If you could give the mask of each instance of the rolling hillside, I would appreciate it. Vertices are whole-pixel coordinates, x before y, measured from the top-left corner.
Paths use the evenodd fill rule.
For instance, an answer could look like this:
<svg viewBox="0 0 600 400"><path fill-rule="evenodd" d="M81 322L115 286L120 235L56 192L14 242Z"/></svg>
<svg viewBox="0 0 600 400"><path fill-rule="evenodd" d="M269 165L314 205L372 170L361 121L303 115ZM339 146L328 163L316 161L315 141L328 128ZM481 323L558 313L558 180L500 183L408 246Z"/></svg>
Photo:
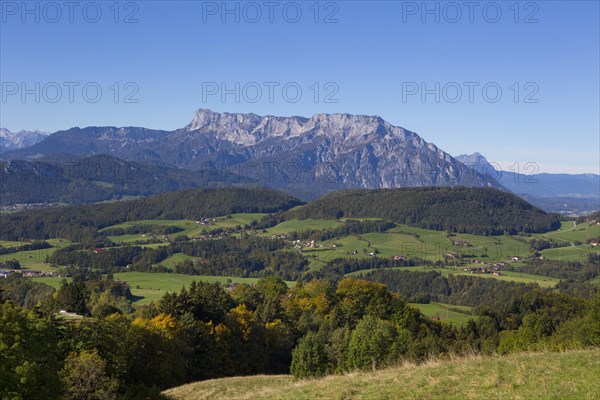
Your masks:
<svg viewBox="0 0 600 400"><path fill-rule="evenodd" d="M189 219L194 220L209 216L217 216L245 212L273 212L289 209L302 203L300 201L284 193L267 189L249 189L232 187L217 189L196 189L167 193L151 197L134 200L109 203L52 208L0 216L0 223L3 227L0 237L6 240L25 238L71 237L81 239L84 231L95 235L98 229L132 220L157 219Z"/></svg>
<svg viewBox="0 0 600 400"><path fill-rule="evenodd" d="M541 232L556 229L560 226L558 218L535 207L514 195L490 188L414 188L367 190L349 190L330 193L304 207L288 212L288 217L301 219L310 218L381 218L397 223L406 224L434 230L447 230L461 233L494 234L525 232Z"/></svg>

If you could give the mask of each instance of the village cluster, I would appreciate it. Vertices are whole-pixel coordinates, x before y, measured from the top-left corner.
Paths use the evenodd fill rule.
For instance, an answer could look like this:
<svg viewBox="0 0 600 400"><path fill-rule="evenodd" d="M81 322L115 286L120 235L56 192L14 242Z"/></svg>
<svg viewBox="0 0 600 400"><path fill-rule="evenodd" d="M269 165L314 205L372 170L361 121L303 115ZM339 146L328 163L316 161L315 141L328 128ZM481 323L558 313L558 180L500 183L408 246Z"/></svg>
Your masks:
<svg viewBox="0 0 600 400"><path fill-rule="evenodd" d="M0 269L0 278L6 278L11 274L16 273L20 274L25 277L31 277L29 278L40 277L52 277L57 276L57 275L53 273L34 270L19 270L9 269L11 270Z"/></svg>

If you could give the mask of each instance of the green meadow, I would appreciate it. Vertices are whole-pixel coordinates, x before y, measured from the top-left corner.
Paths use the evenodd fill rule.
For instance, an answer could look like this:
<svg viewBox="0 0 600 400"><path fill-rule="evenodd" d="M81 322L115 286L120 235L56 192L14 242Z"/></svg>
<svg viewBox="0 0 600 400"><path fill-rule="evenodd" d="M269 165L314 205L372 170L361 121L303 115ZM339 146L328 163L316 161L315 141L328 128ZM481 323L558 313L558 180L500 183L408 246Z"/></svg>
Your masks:
<svg viewBox="0 0 600 400"><path fill-rule="evenodd" d="M308 258L312 272L318 270L332 260L338 258L371 258L370 253L375 253L376 257L389 258L399 255L406 257L417 257L434 262L446 259L448 253L456 253L463 256L462 263L478 258L486 262L509 261L514 256L525 258L531 254L527 245L509 236L480 236L469 234L455 234L448 236L446 232L428 230L400 224L386 232L355 234L320 242L317 248L301 247L302 254ZM158 299L164 292L177 290L194 280L225 282L229 281L252 283L257 279L228 277L190 276L174 274L153 274L134 272L129 272L115 275L127 281L142 304ZM184 230L168 236L198 236L213 229L242 227L262 218L265 214L257 213L243 213L216 217L210 226L198 224L191 220L148 220L127 222L104 229L148 224L179 227ZM553 287L559 279L511 271L502 271L500 277L489 274L471 274L462 269L476 264L467 264L459 267L403 267L399 268L414 271L436 271L446 275L466 275L526 283L535 283L543 287ZM287 220L269 229L254 232L259 235L288 234L296 231L321 230L342 226L344 220L322 219ZM21 252L0 256L0 261L14 258L20 261L24 268L53 272L57 270L44 263L45 259L58 248L68 245L66 240L50 239L54 248ZM571 221L565 221L559 230L533 236L569 241L585 241L600 234L600 226L585 223L578 225ZM568 261L583 261L590 251L596 251L589 245L583 245L543 250L542 255L547 258ZM127 243L148 239L150 235L135 234L109 237L116 243ZM178 253L159 263L170 269L177 264L193 257ZM145 244L139 246L151 248L167 245L166 241L161 243ZM0 246L13 247L24 243L3 241ZM49 284L58 285L58 278L45 278ZM510 262L517 268L522 262ZM367 269L350 275L360 275ZM290 246L289 251L297 251Z"/></svg>
<svg viewBox="0 0 600 400"><path fill-rule="evenodd" d="M548 249L541 251L542 256L548 259L552 259L562 261L586 261L588 255L592 252L596 252L600 251L600 248L594 248L588 245L582 245L580 246L573 246L557 248Z"/></svg>
<svg viewBox="0 0 600 400"><path fill-rule="evenodd" d="M473 276L479 278L495 279L523 283L532 283L537 284L541 287L554 287L559 281L559 279L549 277L510 271L501 271L501 275L497 276L490 274L472 274L462 269L464 267L444 267L422 266L417 266L413 267L398 267L390 268L388 269L425 272L430 271L440 272L442 276L457 275ZM376 269L367 269L346 274L349 276L359 276L372 271Z"/></svg>
<svg viewBox="0 0 600 400"><path fill-rule="evenodd" d="M285 221L273 227L266 229L267 234L288 234L292 232L298 231L315 230L321 230L330 228L334 228L343 224L337 220L310 219L298 220L296 219L294 220Z"/></svg>
<svg viewBox="0 0 600 400"><path fill-rule="evenodd" d="M175 265L180 263L186 260L192 260L196 257L186 255L182 253L176 253L159 263L162 265L166 267L166 268L173 269Z"/></svg>
<svg viewBox="0 0 600 400"><path fill-rule="evenodd" d="M391 229L386 232L376 232L359 235L352 235L330 240L319 242L319 248L302 248L303 254L311 258L311 270L317 270L331 260L337 258L365 258L370 257L369 253L373 252L379 257L392 257L399 255L406 257L416 257L431 261L443 261L449 253L455 253L468 259L480 259L487 262L508 261L514 256L525 257L531 254L527 245L508 236L500 236L500 237L459 234L447 237L445 232L431 231L402 225Z"/></svg>
<svg viewBox="0 0 600 400"><path fill-rule="evenodd" d="M71 278L49 277L34 277L36 278L32 278L35 282L42 283L46 284L56 289L60 289L61 283L65 278L69 283L71 280Z"/></svg>
<svg viewBox="0 0 600 400"><path fill-rule="evenodd" d="M127 282L130 286L133 295L139 298L135 303L139 305L147 304L153 301L158 301L166 292L177 292L194 281L211 282L218 282L224 284L231 282L238 283L255 284L259 278L246 278L219 276L196 276L179 274L163 273L125 272L127 273L118 273L114 275L115 279ZM289 286L293 286L295 282L286 282Z"/></svg>
<svg viewBox="0 0 600 400"><path fill-rule="evenodd" d="M212 225L197 224L194 220L149 220L133 221L115 225L105 228L100 231L116 228L125 228L138 225L150 225L175 226L184 230L168 235L174 237L186 235L190 237L199 236L206 232L220 228L234 228L238 225L242 227L256 220L257 221L267 214L257 213L241 213L239 214L232 214L228 216L223 216L210 219ZM141 234L136 234L132 235L121 235L108 237L115 243L129 243L147 239L153 236L159 237L163 235Z"/></svg>
<svg viewBox="0 0 600 400"><path fill-rule="evenodd" d="M427 304L413 303L409 303L410 305L419 309L426 316L435 318L442 322L451 324L456 326L460 326L467 323L471 319L477 318L467 313L472 308L465 306L461 306L449 305L441 303L431 303ZM462 310L466 312L459 312L456 310Z"/></svg>
<svg viewBox="0 0 600 400"><path fill-rule="evenodd" d="M59 248L65 247L73 243L62 239L49 239L46 241L55 247L45 249L22 251L8 254L0 255L0 263L9 260L16 259L20 264L22 269L35 270L46 272L54 272L56 269L45 263L46 258L53 253ZM2 247L17 247L31 242L10 242L2 241Z"/></svg>
<svg viewBox="0 0 600 400"><path fill-rule="evenodd" d="M114 274L114 279L123 281L128 283L131 288L132 293L137 299L134 304L141 305L148 304L153 301L158 301L166 292L177 292L194 281L211 282L218 282L224 284L231 282L238 283L255 284L259 278L246 278L219 276L198 276L168 273L125 272ZM42 277L38 278L32 278L37 282L44 283L58 289L63 278L55 277ZM287 280L286 284L291 287L296 283Z"/></svg>
<svg viewBox="0 0 600 400"><path fill-rule="evenodd" d="M225 283L232 282L254 284L258 279L246 278L223 277L207 276L195 276L179 274L161 273L127 272L125 273L118 273L114 275L115 279L127 282L131 288L132 294L139 298L135 303L139 305L148 304L153 301L158 301L166 292L177 292L194 281L215 282Z"/></svg>
<svg viewBox="0 0 600 400"><path fill-rule="evenodd" d="M432 261L444 260L448 253L456 253L466 258L479 259L489 262L510 260L513 256L526 257L530 255L529 246L509 236L481 236L469 234L454 234L448 237L446 232L428 230L404 225L400 225L385 232L376 232L359 235L352 235L318 243L320 248L302 248L303 253L310 258L312 270L317 270L333 258L348 257L368 257L371 251L382 257L391 257L398 255L409 257L417 257ZM168 236L186 236L194 237L218 228L231 228L248 225L253 221L257 221L266 214L254 213L245 213L214 218L213 226L202 225L190 220L147 220L123 223L105 229L147 224L179 227L184 230ZM293 232L334 228L343 224L343 220L306 219L286 221L258 233L259 235L289 234ZM600 235L600 226L581 224L573 229L574 221L565 221L559 230L534 236L551 238L568 241L578 240L584 242L588 239ZM545 258L575 261L584 259L590 251L595 251L592 246L585 244L569 248L549 249L541 251ZM161 236L148 234L110 236L115 243L129 243ZM146 244L142 247L154 248L165 245L167 241L163 243Z"/></svg>
<svg viewBox="0 0 600 400"><path fill-rule="evenodd" d="M561 240L570 241L568 242L580 241L584 243L589 239L600 236L600 225L592 224L585 222L577 224L573 221L563 221L559 230L546 233L541 236L545 236Z"/></svg>
<svg viewBox="0 0 600 400"><path fill-rule="evenodd" d="M4 247L8 248L11 247L15 247L19 246L23 244L22 242L0 240L0 247Z"/></svg>

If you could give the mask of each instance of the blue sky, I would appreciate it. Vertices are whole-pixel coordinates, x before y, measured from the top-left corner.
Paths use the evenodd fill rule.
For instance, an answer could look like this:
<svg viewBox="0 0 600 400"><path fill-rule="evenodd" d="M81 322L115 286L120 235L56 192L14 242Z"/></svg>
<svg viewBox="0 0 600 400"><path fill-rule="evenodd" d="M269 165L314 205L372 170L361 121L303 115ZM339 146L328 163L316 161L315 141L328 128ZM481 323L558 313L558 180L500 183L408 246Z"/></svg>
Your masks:
<svg viewBox="0 0 600 400"><path fill-rule="evenodd" d="M338 1L310 1L204 2L200 1L74 2L71 10L63 2L1 1L0 6L0 80L2 84L0 125L14 131L21 129L55 131L76 126L104 125L139 126L172 130L187 125L196 109L278 115L304 115L341 112L376 115L414 132L453 155L477 151L506 167L535 161L541 172L600 173L599 32L600 9L598 1L482 2L468 2Z"/></svg>

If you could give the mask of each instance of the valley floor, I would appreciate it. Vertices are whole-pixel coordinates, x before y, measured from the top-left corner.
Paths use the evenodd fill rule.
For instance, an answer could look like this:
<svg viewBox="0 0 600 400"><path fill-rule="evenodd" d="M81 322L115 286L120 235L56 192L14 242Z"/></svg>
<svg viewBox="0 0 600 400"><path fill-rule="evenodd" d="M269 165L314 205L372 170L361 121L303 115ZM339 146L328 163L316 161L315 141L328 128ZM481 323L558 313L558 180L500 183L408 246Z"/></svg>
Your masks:
<svg viewBox="0 0 600 400"><path fill-rule="evenodd" d="M600 350L594 349L559 353L530 353L488 357L473 356L444 361L429 362L418 366L408 364L371 373L364 372L342 375L336 375L314 380L297 380L287 375L225 378L194 383L168 390L164 393L180 400L221 399L380 399L594 399L600 398Z"/></svg>

